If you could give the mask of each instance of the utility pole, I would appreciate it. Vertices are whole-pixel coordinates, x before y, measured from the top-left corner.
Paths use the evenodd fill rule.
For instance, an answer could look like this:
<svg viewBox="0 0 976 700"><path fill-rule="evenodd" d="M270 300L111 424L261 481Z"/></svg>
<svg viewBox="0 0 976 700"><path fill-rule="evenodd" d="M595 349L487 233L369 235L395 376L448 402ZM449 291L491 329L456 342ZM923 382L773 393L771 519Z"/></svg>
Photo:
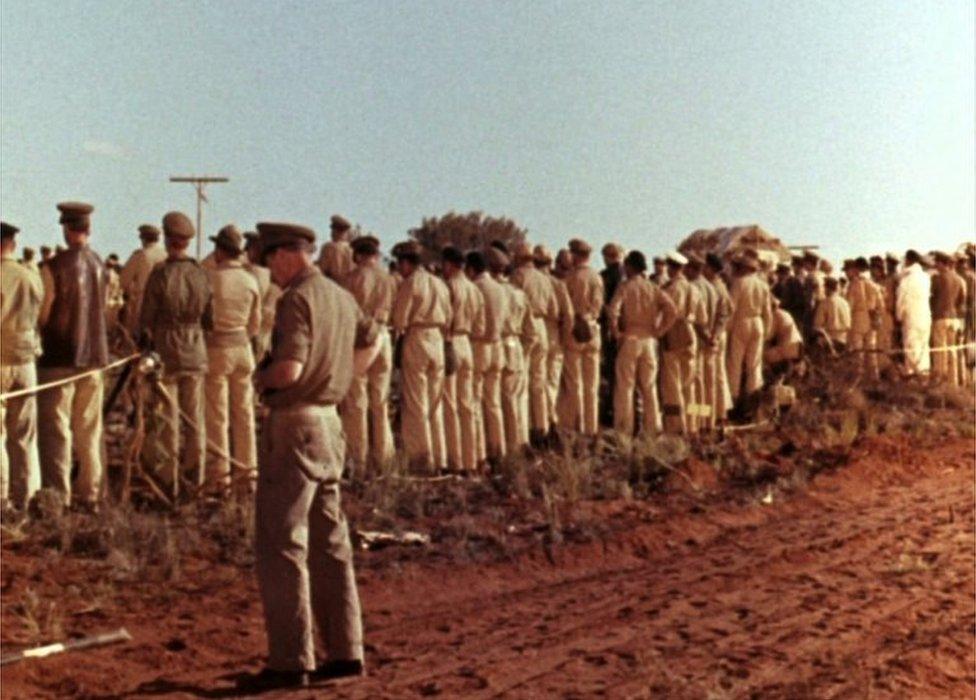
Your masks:
<svg viewBox="0 0 976 700"><path fill-rule="evenodd" d="M202 256L202 240L204 236L202 229L202 202L208 202L204 189L207 184L218 183L225 183L229 181L227 177L213 176L174 176L169 178L169 181L175 183L192 183L196 192L196 220L197 242L197 257L199 260Z"/></svg>

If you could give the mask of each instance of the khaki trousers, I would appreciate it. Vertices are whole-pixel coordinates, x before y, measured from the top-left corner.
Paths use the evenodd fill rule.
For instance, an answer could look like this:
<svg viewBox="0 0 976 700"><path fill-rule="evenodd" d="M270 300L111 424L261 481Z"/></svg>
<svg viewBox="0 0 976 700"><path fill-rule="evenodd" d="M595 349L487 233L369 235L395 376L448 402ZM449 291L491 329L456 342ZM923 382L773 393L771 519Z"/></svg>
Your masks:
<svg viewBox="0 0 976 700"><path fill-rule="evenodd" d="M549 340L546 325L542 318L534 318L532 322L535 330L536 339L524 348L528 384L529 426L534 431L541 434L548 433L551 423L548 392L549 388L548 366L549 350Z"/></svg>
<svg viewBox="0 0 976 700"><path fill-rule="evenodd" d="M729 384L726 361L728 344L728 334L724 331L717 336L717 343L715 365L716 387L714 398L714 414L716 422L724 421L733 404Z"/></svg>
<svg viewBox="0 0 976 700"><path fill-rule="evenodd" d="M9 500L15 507L22 510L26 507L34 493L40 488L41 479L37 440L37 405L35 395L30 394L0 402L0 473L0 502L4 503ZM35 364L31 362L17 365L0 365L0 394L36 386L37 382Z"/></svg>
<svg viewBox="0 0 976 700"><path fill-rule="evenodd" d="M614 406L614 429L629 437L634 435L634 422L635 388L640 393L643 409L643 417L641 433L645 435L657 435L662 428L657 389L657 341L652 337L639 337L626 335L619 341L615 367Z"/></svg>
<svg viewBox="0 0 976 700"><path fill-rule="evenodd" d="M872 377L878 377L878 354L872 351L876 348L877 333L874 329L865 331L857 331L851 330L848 335L848 349L851 351L860 351L865 350L868 352L858 352L860 367Z"/></svg>
<svg viewBox="0 0 976 700"><path fill-rule="evenodd" d="M559 335L558 324L547 322L546 387L546 393L548 414L551 425L557 425L561 422L558 409L564 357L563 349Z"/></svg>
<svg viewBox="0 0 976 700"><path fill-rule="evenodd" d="M344 446L340 421L333 407L306 407L293 409L272 409L265 420L260 443L255 522L256 573L263 605L268 642L268 667L284 671L308 671L317 667L313 624L317 628L330 660L363 659L362 621L347 522L341 507L339 482L344 465Z"/></svg>
<svg viewBox="0 0 976 700"><path fill-rule="evenodd" d="M413 328L408 331L404 340L402 369L403 383L402 431L405 450L411 465L423 469L444 468L447 464L442 411L444 383L444 359L443 338L440 330L436 328Z"/></svg>
<svg viewBox="0 0 976 700"><path fill-rule="evenodd" d="M452 342L457 362L456 372L445 379L444 410L444 418L448 463L451 468L472 471L476 468L478 460L477 449L477 426L478 414L476 398L474 392L474 356L471 343L466 335L454 335Z"/></svg>
<svg viewBox="0 0 976 700"><path fill-rule="evenodd" d="M598 414L600 351L600 329L593 323L593 340L586 344L580 344L571 339L565 353L564 373L567 381L566 386L568 394L566 408L568 421L566 427L579 430L583 435L594 436L598 433Z"/></svg>
<svg viewBox="0 0 976 700"><path fill-rule="evenodd" d="M249 344L233 347L208 347L208 370L205 380L205 395L206 435L209 441L221 454L212 449L207 451L206 472L208 483L224 485L228 483L231 472L229 460L224 456L229 453L234 459L253 471L257 465L257 453L254 412L254 393L251 377L256 363Z"/></svg>
<svg viewBox="0 0 976 700"><path fill-rule="evenodd" d="M72 452L76 453L79 463L79 470L75 491L79 500L86 502L94 502L100 499L103 470L102 455L102 421L103 379L100 373L38 393L39 444L42 484L59 492L67 503L71 502L72 491L71 480ZM71 368L44 368L40 373L41 384L75 375L85 370Z"/></svg>
<svg viewBox="0 0 976 700"><path fill-rule="evenodd" d="M528 443L528 424L527 407L528 385L525 361L522 345L517 337L511 336L502 340L505 361L501 376L501 403L507 452L515 454Z"/></svg>
<svg viewBox="0 0 976 700"><path fill-rule="evenodd" d="M735 319L730 329L729 348L727 359L727 371L733 403L738 399L742 390L743 377L745 382L745 393L749 395L761 389L763 384L762 373L762 350L764 329L762 319L757 317Z"/></svg>
<svg viewBox="0 0 976 700"><path fill-rule="evenodd" d="M681 350L667 351L662 353L661 397L664 431L673 434L687 434L690 430L690 422L688 414L688 408L694 400L694 382L697 347L695 343Z"/></svg>
<svg viewBox="0 0 976 700"><path fill-rule="evenodd" d="M697 409L697 413L695 422L698 430L712 430L716 424L716 416L715 409L717 385L716 367L719 363L716 347L708 347L703 344L698 349L695 385Z"/></svg>
<svg viewBox="0 0 976 700"><path fill-rule="evenodd" d="M384 330L380 335L380 351L364 375L354 376L347 394L342 403L341 410L342 421L350 457L355 465L361 467L371 462L375 465L385 464L394 458L394 446L388 409L392 369L392 345L389 333Z"/></svg>
<svg viewBox="0 0 976 700"><path fill-rule="evenodd" d="M478 462L483 461L489 457L496 458L504 457L506 453L505 431L501 403L501 377L504 360L503 346L501 340L492 342L475 341L473 348L474 357L473 390L475 397L480 397L476 444Z"/></svg>
<svg viewBox="0 0 976 700"><path fill-rule="evenodd" d="M157 466L159 476L175 498L180 492L181 464L183 477L193 486L201 486L204 480L206 435L205 428L204 389L205 375L200 372L176 372L164 374L160 383L167 394L157 405L161 420L156 438L157 443L155 454L160 455L162 463ZM180 448L180 438L181 426L184 435L182 460Z"/></svg>
<svg viewBox="0 0 976 700"><path fill-rule="evenodd" d="M956 319L937 319L932 321L931 340L931 346L935 351L931 353L932 378L953 385L958 385L958 351L954 350L948 351L940 351L936 349L952 346L956 343L956 335L957 323Z"/></svg>

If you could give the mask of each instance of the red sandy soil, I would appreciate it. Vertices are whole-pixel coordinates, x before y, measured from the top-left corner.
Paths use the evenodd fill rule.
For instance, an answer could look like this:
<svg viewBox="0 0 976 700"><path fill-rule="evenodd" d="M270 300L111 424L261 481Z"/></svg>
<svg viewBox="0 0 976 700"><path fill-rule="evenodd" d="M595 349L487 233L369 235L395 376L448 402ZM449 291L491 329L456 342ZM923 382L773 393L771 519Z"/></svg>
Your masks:
<svg viewBox="0 0 976 700"><path fill-rule="evenodd" d="M974 447L971 439L952 439L933 449L914 449L907 440L875 439L861 446L848 467L816 477L804 492L763 504L759 500L678 508L669 502L606 503L607 515L627 525L602 544L558 546L551 557L535 551L510 562L487 565L412 562L388 567L376 552L360 558L361 592L365 607L369 677L291 695L297 697L590 697L760 698L973 697L976 629ZM130 644L22 663L2 670L2 697L73 696L80 697L221 696L235 673L260 667L265 639L252 572L201 561L186 564L181 582L167 586L134 585L97 605L80 593L104 576L107 564L55 556L40 560L4 550L4 642L17 630L9 603L30 586L43 596L58 596L65 613L65 634L127 626L136 639Z"/></svg>

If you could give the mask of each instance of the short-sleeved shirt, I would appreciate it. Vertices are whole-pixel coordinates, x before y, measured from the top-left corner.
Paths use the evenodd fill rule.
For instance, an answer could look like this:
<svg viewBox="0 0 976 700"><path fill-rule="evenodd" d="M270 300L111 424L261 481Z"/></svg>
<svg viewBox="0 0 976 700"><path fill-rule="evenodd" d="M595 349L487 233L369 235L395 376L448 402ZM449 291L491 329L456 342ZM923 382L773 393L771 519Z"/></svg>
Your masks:
<svg viewBox="0 0 976 700"><path fill-rule="evenodd" d="M16 365L29 363L34 361L39 344L37 328L43 293L40 277L29 269L21 265L11 256L4 256L0 262L0 363L7 365Z"/></svg>
<svg viewBox="0 0 976 700"><path fill-rule="evenodd" d="M226 260L208 272L213 294L213 328L207 335L207 345L213 347L234 347L246 344L260 332L262 315L260 290L256 277L238 260Z"/></svg>
<svg viewBox="0 0 976 700"><path fill-rule="evenodd" d="M349 292L324 276L317 268L311 267L291 282L278 301L272 338L271 357L273 361L296 361L304 365L297 382L285 388L265 393L265 402L271 409L311 405L335 405L345 397L353 378L353 352L357 328L368 321Z"/></svg>

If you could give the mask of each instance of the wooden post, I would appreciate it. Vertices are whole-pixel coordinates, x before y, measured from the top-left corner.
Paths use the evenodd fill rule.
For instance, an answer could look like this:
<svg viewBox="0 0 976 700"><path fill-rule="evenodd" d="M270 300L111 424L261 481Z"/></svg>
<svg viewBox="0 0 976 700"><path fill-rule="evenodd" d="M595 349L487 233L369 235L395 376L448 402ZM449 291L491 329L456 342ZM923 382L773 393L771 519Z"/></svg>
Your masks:
<svg viewBox="0 0 976 700"><path fill-rule="evenodd" d="M202 226L202 208L203 202L208 201L205 192L205 185L213 183L225 183L229 181L228 177L216 176L170 176L169 182L176 182L189 183L193 184L196 192L196 222L197 244L197 256L200 260L202 256L202 241L204 237Z"/></svg>

